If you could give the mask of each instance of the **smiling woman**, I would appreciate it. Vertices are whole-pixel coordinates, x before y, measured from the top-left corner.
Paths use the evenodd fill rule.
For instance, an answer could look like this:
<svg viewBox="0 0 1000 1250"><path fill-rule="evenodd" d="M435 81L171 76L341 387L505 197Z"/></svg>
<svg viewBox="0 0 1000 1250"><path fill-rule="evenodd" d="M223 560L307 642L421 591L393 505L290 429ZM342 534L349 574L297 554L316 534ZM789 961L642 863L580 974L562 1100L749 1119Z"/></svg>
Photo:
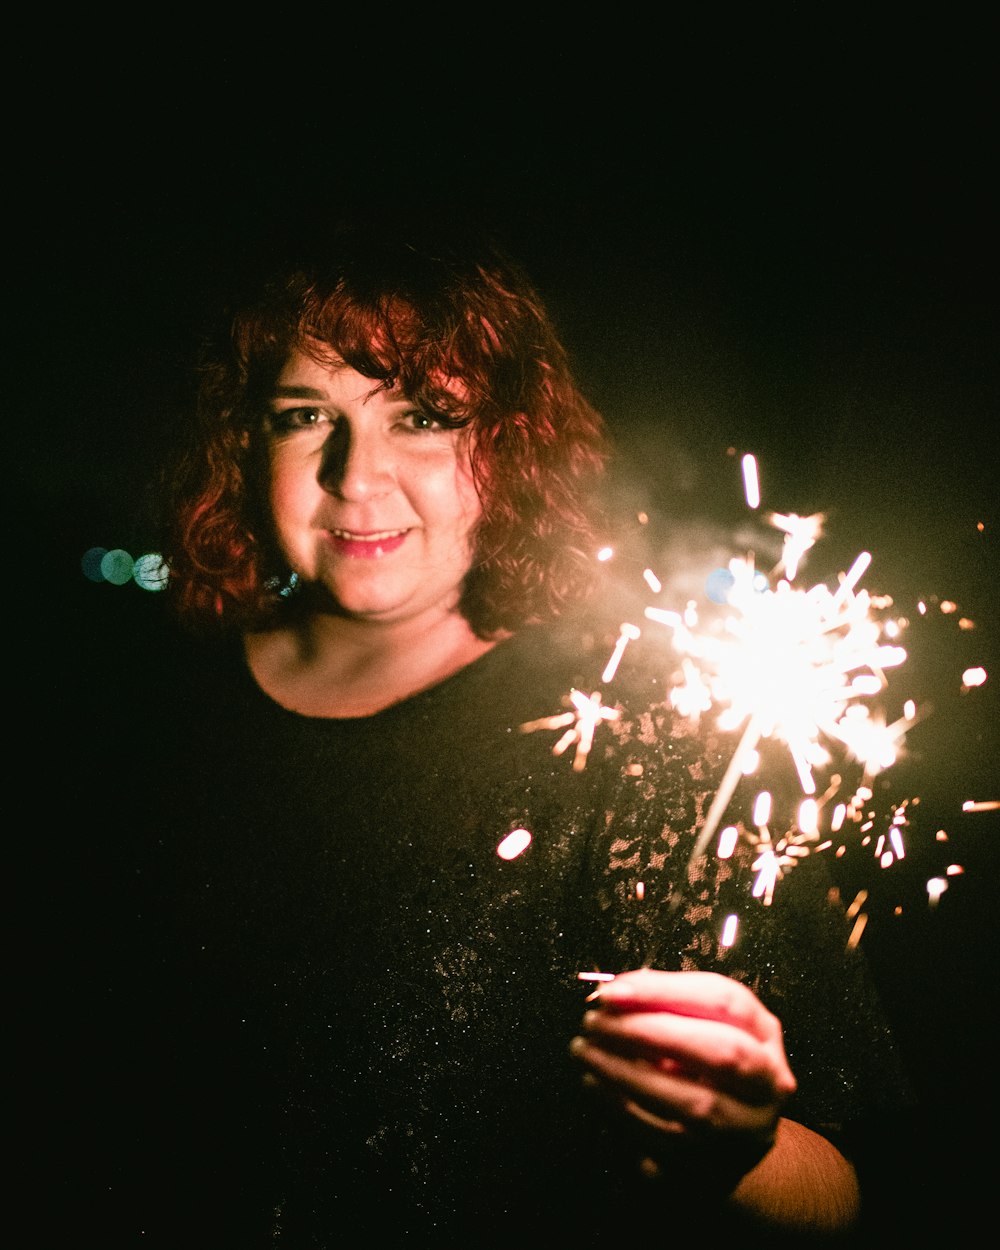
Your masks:
<svg viewBox="0 0 1000 1250"><path fill-rule="evenodd" d="M391 388L377 386L336 359L327 364L296 350L281 373L266 423L271 482L270 501L279 545L288 564L311 583L321 582L343 614L396 618L439 607L447 614L456 610L462 582L472 560L472 530L481 512L472 477L467 428L446 428L438 418L418 411L406 397L395 397ZM386 581L384 595L354 604L350 581L375 575ZM309 393L320 402L304 409L294 397Z"/></svg>
<svg viewBox="0 0 1000 1250"><path fill-rule="evenodd" d="M473 531L482 514L471 468L468 427L418 409L390 383L375 384L309 339L309 353L294 349L280 374L263 424L269 470L269 498L276 544L310 607L283 626L247 635L248 659L258 681L280 704L318 716L370 713L447 676L485 652L493 643L477 637L459 608L463 584L473 559ZM377 646L363 643L378 623ZM358 665L360 648L371 662Z"/></svg>
<svg viewBox="0 0 1000 1250"><path fill-rule="evenodd" d="M329 1248L346 1228L366 1242L493 1246L594 1246L663 1234L765 1232L801 1241L857 1228L870 1126L905 1109L908 1090L863 957L845 951L845 919L819 856L796 869L777 907L747 906L738 943L719 941L721 923L754 882L749 840L724 859L694 851L727 756L708 732L670 707L658 652L635 632L611 679L606 655L622 636L597 553L613 528L602 500L606 437L530 280L492 246L331 232L318 259L297 257L207 339L195 427L162 480L167 589L153 598L156 629L123 628L97 697L78 699L79 776L89 779L111 758L125 777L156 778L155 801L107 813L76 938L80 954L80 1090L76 1157L79 1206L109 1245ZM572 760L538 728L553 721L580 741L589 747ZM120 664L127 647L142 655L141 669ZM579 974L601 975L596 998Z"/></svg>
<svg viewBox="0 0 1000 1250"><path fill-rule="evenodd" d="M163 496L169 507L171 591L183 619L199 628L242 626L250 668L263 689L285 707L319 716L368 715L451 675L528 620L540 620L583 595L592 576L588 555L596 540L586 508L606 456L601 421L572 382L565 355L528 280L495 249L442 255L351 231L338 239L338 269L300 267L278 276L236 319L237 355L228 355L228 327L206 357L201 431L205 447L221 454L186 458ZM294 603L274 595L291 573L297 578Z"/></svg>

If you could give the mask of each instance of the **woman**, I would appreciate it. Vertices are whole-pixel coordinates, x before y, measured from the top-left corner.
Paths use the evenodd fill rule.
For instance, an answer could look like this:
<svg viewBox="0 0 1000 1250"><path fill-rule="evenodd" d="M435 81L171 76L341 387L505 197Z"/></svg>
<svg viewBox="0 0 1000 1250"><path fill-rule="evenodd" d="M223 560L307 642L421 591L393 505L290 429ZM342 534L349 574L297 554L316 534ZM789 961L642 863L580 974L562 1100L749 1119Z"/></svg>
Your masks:
<svg viewBox="0 0 1000 1250"><path fill-rule="evenodd" d="M602 477L608 454L601 420L574 384L566 354L530 281L491 246L425 247L345 230L288 266L232 315L204 352L197 427L166 487L168 606L187 631L142 643L143 677L115 695L113 724L99 742L149 781L155 801L130 814L119 882L128 939L111 923L103 963L115 991L96 1045L109 1072L97 1088L118 1222L149 1244L330 1246L368 1238L423 1244L599 1244L628 1235L710 1228L801 1237L851 1233L860 1212L859 1174L845 1152L850 1124L897 1107L902 1093L894 1052L859 958L844 957L845 930L814 862L795 870L773 908L749 901L747 859L688 858L725 762L724 746L668 710L663 653L640 639L604 685L619 591L597 575ZM597 722L546 727L573 691L600 693ZM729 952L717 942L722 909L735 904L745 913L741 941Z"/></svg>

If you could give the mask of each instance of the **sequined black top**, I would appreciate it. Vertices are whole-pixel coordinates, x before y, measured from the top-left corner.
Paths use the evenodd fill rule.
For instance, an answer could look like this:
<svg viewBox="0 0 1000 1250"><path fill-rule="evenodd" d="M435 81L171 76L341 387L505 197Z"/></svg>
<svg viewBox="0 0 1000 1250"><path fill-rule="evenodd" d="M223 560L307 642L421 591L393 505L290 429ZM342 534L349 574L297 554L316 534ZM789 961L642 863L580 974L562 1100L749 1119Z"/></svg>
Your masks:
<svg viewBox="0 0 1000 1250"><path fill-rule="evenodd" d="M652 1180L638 1167L647 1147L587 1090L567 1049L593 987L577 974L640 967L715 969L745 980L780 1018L799 1091L786 1113L826 1132L887 1115L905 1099L905 1085L860 952L847 949L848 926L818 854L786 874L769 906L754 896L748 855L688 857L734 742L670 714L659 664L634 648L611 682L600 684L606 641L592 634L537 629L502 644L442 684L366 719L312 719L281 709L257 689L236 650L179 645L144 651L97 722L97 752L114 759L119 788L102 821L100 853L88 862L102 916L82 938L87 954L95 1187L108 1182L101 1243L192 1248L609 1244L628 1228L724 1227L709 1175L679 1166ZM585 758L569 724L524 731L522 725L565 712L568 692L600 693L617 717L599 721ZM527 845L511 859L498 851L516 830ZM735 944L719 944L726 916L739 917Z"/></svg>

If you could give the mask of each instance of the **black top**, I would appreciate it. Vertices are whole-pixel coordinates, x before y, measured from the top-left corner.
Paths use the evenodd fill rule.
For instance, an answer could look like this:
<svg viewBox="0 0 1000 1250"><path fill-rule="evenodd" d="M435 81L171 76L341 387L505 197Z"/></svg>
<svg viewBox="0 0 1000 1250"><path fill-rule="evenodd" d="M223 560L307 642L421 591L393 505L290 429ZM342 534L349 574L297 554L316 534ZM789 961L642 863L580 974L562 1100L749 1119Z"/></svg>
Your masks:
<svg viewBox="0 0 1000 1250"><path fill-rule="evenodd" d="M610 1244L652 1211L654 1228L721 1225L710 1172L671 1164L653 1181L638 1168L648 1143L608 1116L567 1051L593 987L578 972L650 967L723 971L748 983L780 1018L799 1089L786 1114L830 1133L881 1122L907 1098L896 1055L822 855L811 855L783 878L769 907L753 895L749 857L687 859L735 742L668 713L662 659L634 644L613 682L599 682L610 648L599 632L529 629L434 688L368 718L329 720L290 713L259 692L236 646L202 646L147 627L144 620L79 662L92 676L66 696L65 722L78 737L76 795L88 795L95 818L76 832L62 906L73 919L73 940L59 950L61 1042L57 1087L78 1112L66 1135L69 1178L60 1175L55 1200L102 1244L252 1250L257 1246ZM599 724L585 768L574 769L575 743L555 754L563 728L522 731L522 724L564 711L569 690L599 691L621 717ZM518 828L531 834L522 853L505 860L497 847ZM731 912L740 917L736 944L720 947L721 924Z"/></svg>

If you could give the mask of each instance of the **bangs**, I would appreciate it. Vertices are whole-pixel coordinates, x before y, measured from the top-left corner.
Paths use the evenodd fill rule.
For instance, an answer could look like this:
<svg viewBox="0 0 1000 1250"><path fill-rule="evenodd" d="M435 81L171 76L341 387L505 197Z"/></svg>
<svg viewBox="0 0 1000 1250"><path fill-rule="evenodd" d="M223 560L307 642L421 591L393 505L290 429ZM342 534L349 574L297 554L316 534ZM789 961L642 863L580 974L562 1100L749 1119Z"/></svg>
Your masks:
<svg viewBox="0 0 1000 1250"><path fill-rule="evenodd" d="M294 335L300 349L322 362L328 360L331 352L356 372L386 387L398 388L400 393L457 425L469 423L476 414L473 403L475 364L463 362L456 349L455 336L445 327L432 323L408 300L395 296L363 302L340 287L325 295L312 286L304 303Z"/></svg>

